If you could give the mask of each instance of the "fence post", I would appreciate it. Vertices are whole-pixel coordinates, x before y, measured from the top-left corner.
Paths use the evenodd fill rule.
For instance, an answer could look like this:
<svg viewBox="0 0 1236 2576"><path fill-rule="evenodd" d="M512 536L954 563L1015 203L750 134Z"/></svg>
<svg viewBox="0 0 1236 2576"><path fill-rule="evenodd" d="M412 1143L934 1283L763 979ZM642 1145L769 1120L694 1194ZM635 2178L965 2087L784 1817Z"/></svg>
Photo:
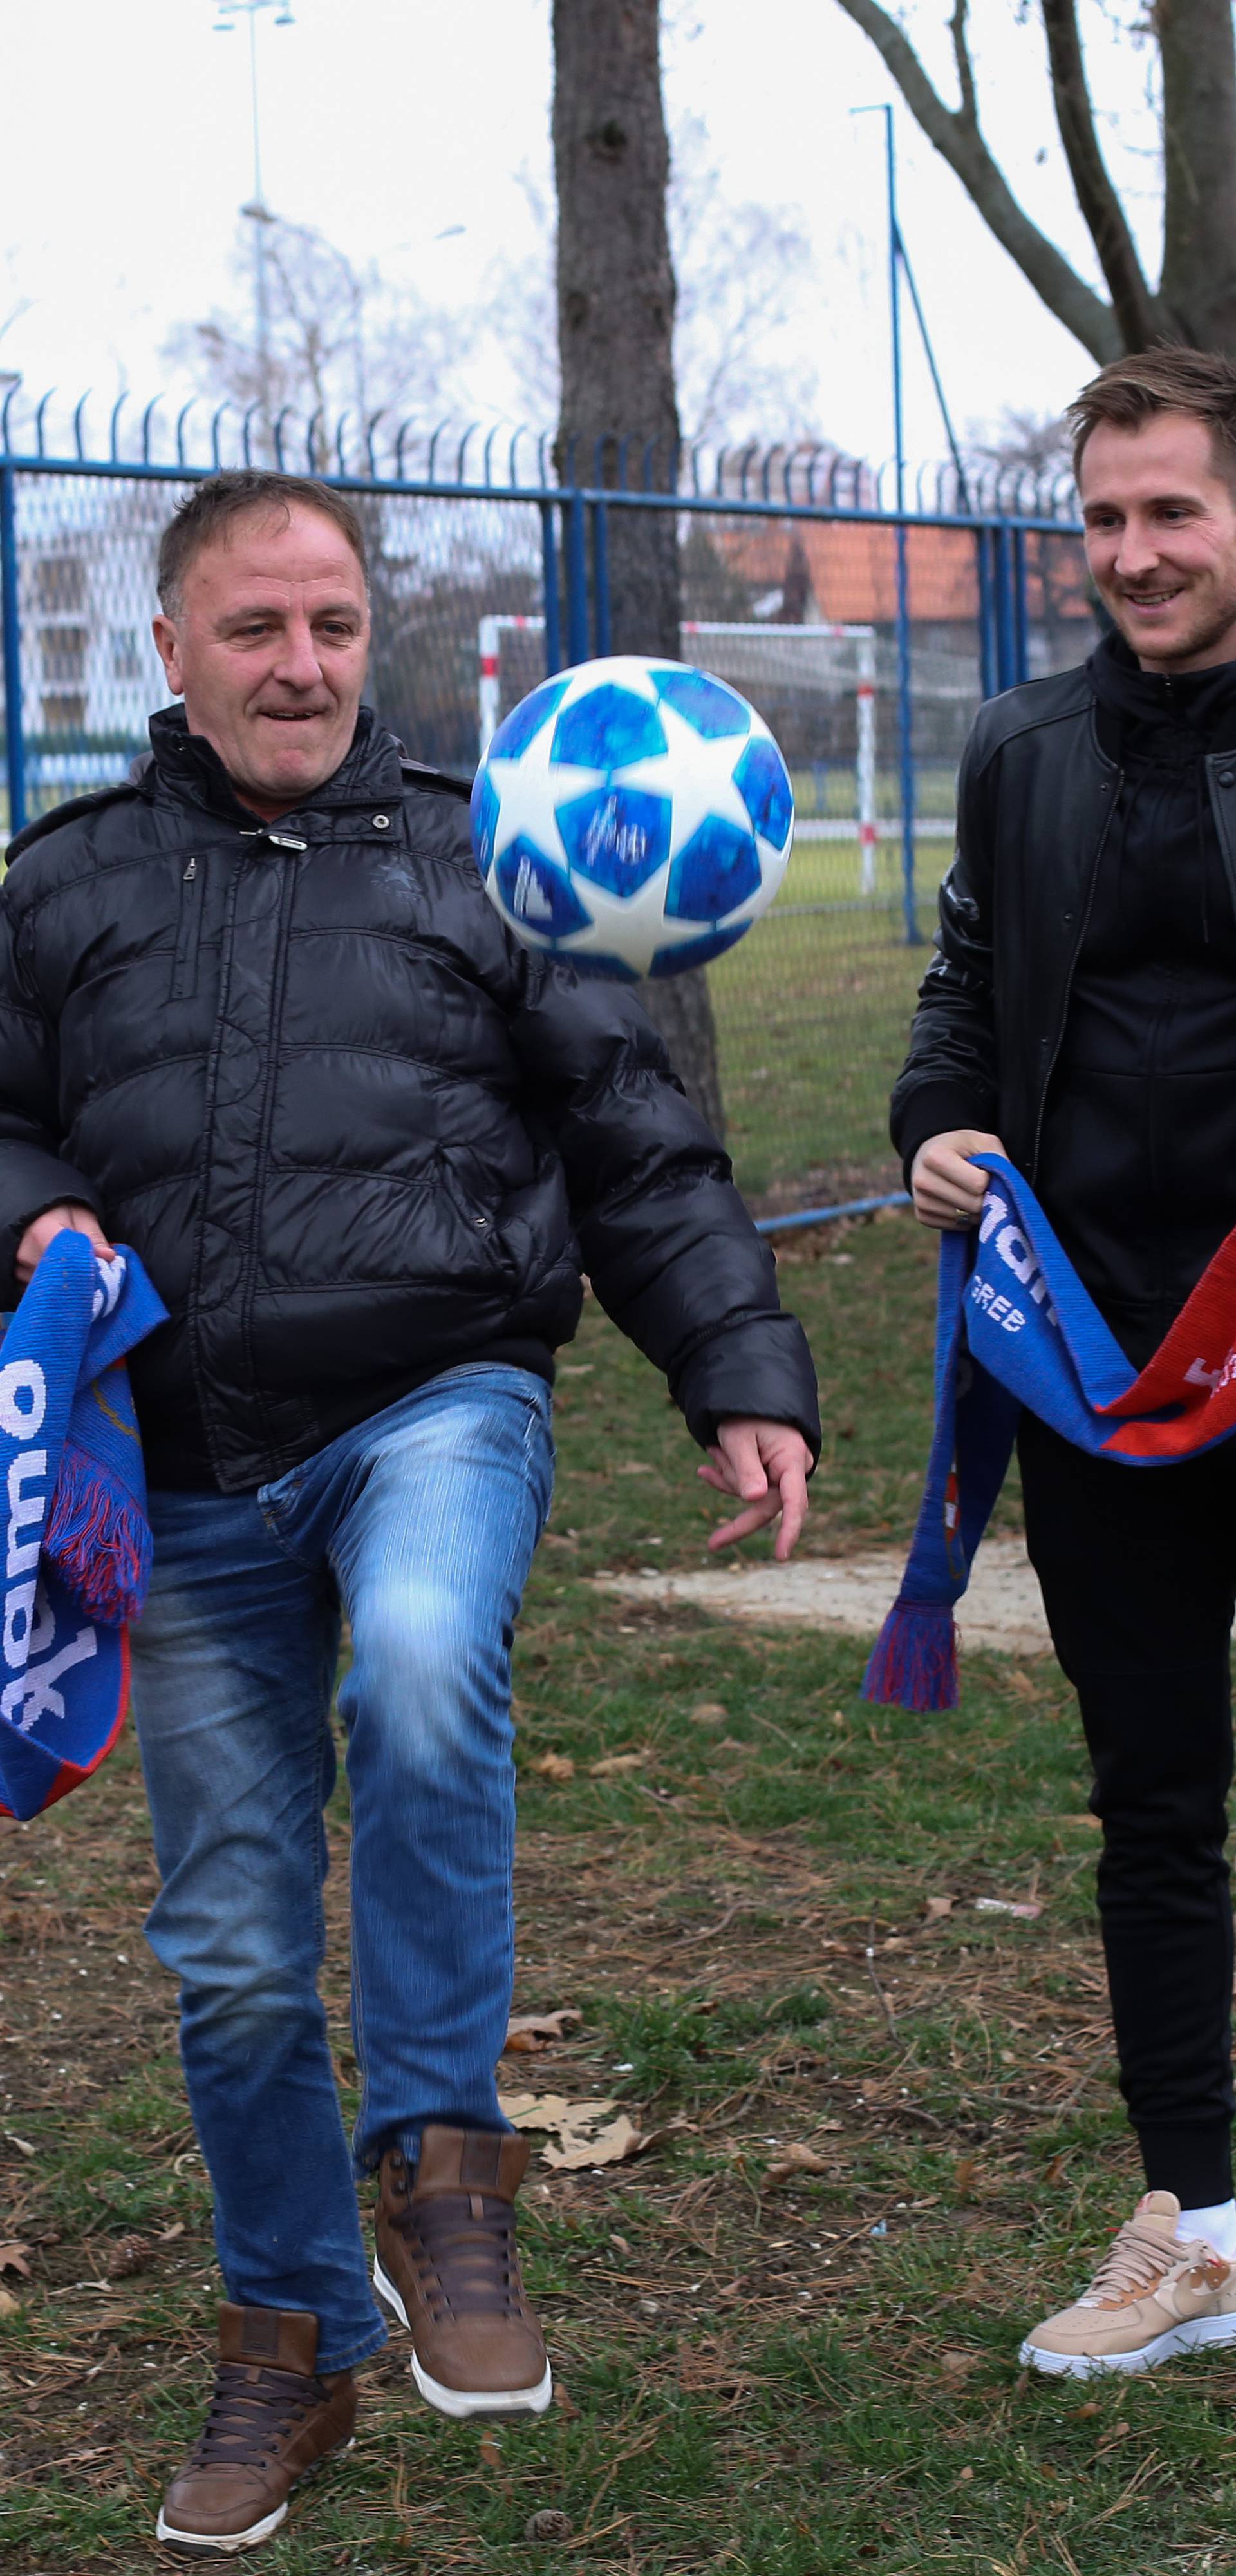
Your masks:
<svg viewBox="0 0 1236 2576"><path fill-rule="evenodd" d="M1012 532L1014 632L1014 662L1015 684L1023 683L1030 678L1030 663L1026 539L1025 530L1018 528Z"/></svg>
<svg viewBox="0 0 1236 2576"><path fill-rule="evenodd" d="M0 466L0 607L2 614L7 779L10 835L16 834L26 822L25 774L21 669L21 647L16 520L16 469L9 463Z"/></svg>
<svg viewBox="0 0 1236 2576"><path fill-rule="evenodd" d="M1016 649L1011 532L1007 527L998 527L994 533L995 571L996 680L997 690L1003 692L1016 684Z"/></svg>
<svg viewBox="0 0 1236 2576"><path fill-rule="evenodd" d="M554 522L555 503L542 501L540 508L542 527L542 563L545 661L547 677L553 677L562 666L557 535Z"/></svg>
<svg viewBox="0 0 1236 2576"><path fill-rule="evenodd" d="M593 649L598 658L610 654L610 611L608 553L608 515L606 505L602 502L591 504L592 518L593 591Z"/></svg>
<svg viewBox="0 0 1236 2576"><path fill-rule="evenodd" d="M976 532L978 587L980 686L983 699L991 698L998 689L998 660L996 644L992 568L993 533L985 526Z"/></svg>
<svg viewBox="0 0 1236 2576"><path fill-rule="evenodd" d="M906 526L899 520L896 531L896 609L900 775L902 818L903 913L906 945L922 945L916 911L915 888L915 834L914 823L915 789L911 679L911 643Z"/></svg>
<svg viewBox="0 0 1236 2576"><path fill-rule="evenodd" d="M585 504L578 490L570 492L567 507L566 549L567 592L568 658L571 664L581 663L589 659L589 631L585 515Z"/></svg>

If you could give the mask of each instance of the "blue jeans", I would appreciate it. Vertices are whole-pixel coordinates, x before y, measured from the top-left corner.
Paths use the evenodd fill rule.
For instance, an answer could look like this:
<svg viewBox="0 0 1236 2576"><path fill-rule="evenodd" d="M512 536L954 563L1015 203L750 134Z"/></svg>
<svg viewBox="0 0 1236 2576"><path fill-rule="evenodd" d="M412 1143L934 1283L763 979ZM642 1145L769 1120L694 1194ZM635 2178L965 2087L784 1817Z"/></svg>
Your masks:
<svg viewBox="0 0 1236 2576"><path fill-rule="evenodd" d="M153 1493L154 1572L147 1609L133 1636L133 1704L163 1886L146 1926L155 1955L180 1978L182 2055L193 2118L214 2188L216 2245L229 2298L241 2304L309 2310L319 2318L319 2367L326 2372L354 2364L385 2341L363 2253L356 2193L316 1982L323 1953L324 1808L336 1776L329 1720L343 1602L354 1656L339 1696L352 1810L353 2030L363 2096L352 2142L355 2172L368 2173L395 2144L415 2158L424 2121L501 2129L495 2077L511 1998L514 1807L510 1673L512 1629L553 1486L549 1390L537 1377L508 1365L455 1368L353 1430L255 1496Z"/></svg>

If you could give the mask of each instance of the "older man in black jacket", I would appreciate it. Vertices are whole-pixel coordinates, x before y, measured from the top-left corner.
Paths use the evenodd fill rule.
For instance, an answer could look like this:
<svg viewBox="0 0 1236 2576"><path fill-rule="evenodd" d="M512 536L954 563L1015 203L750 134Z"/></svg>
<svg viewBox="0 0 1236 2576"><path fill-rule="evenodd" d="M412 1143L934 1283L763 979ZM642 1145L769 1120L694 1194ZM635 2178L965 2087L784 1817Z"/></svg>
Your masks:
<svg viewBox="0 0 1236 2576"><path fill-rule="evenodd" d="M943 1229L973 1224L986 1178L968 1157L997 1145L1029 1175L1084 1284L1135 1366L1146 1363L1236 1218L1236 367L1183 348L1116 361L1085 388L1072 410L1089 567L1115 626L1084 668L1014 690L982 709L961 767L958 854L942 891L940 929L894 1104L893 1127L921 1221ZM1224 1845L1231 1753L1229 1642L1236 1588L1236 1449L1230 1444L1151 1476L1082 1453L1025 1411L1019 1441L1028 1540L1060 1660L1078 1692L1104 1835L1098 1892L1123 2090L1141 2150L1148 2190L1081 2301L1033 2330L1022 2359L1047 2373L1144 2368L1188 2346L1236 2339L1236 2217L1231 2168L1232 1919Z"/></svg>
<svg viewBox="0 0 1236 2576"><path fill-rule="evenodd" d="M248 2549L277 2528L296 2477L352 2433L355 2366L382 2343L318 1996L325 1803L335 1768L328 1722L343 1604L353 1656L340 1696L353 1810L354 2027L362 2087L354 2170L380 2173L376 2287L411 2335L416 2384L446 2414L539 2412L551 2397L545 2348L521 2288L512 2207L528 2149L506 2130L494 2090L512 1979L510 1645L521 1592L550 1499L553 1352L577 1326L583 1262L609 1312L661 1369L710 1463L700 1473L742 1505L719 1540L780 1518L779 1555L798 1535L819 1434L810 1357L713 1138L687 1103L639 1003L517 946L489 905L470 854L466 789L413 764L360 706L369 631L362 531L346 500L321 485L252 473L204 482L164 534L156 635L179 710L152 719L152 758L129 785L59 810L17 838L0 902L0 1264L19 1286L63 1225L138 1249L172 1314L132 1367L151 1488L156 1574L134 1649L134 1704L162 1879L149 1937L180 1982L186 2083L212 2182L226 2291L216 2396L199 2447L164 2499L159 2536L190 2551Z"/></svg>

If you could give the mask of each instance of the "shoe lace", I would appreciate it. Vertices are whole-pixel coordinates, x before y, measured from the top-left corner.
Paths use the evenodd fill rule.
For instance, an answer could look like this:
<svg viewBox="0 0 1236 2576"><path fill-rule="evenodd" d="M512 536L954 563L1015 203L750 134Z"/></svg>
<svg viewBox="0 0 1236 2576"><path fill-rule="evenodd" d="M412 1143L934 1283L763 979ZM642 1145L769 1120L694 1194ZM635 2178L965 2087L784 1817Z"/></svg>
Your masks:
<svg viewBox="0 0 1236 2576"><path fill-rule="evenodd" d="M411 2204L396 2222L420 2274L423 2292L436 2320L449 2311L453 2317L517 2315L522 2307L522 2287L516 2242L514 2212L509 2202L477 2193L441 2194Z"/></svg>
<svg viewBox="0 0 1236 2576"><path fill-rule="evenodd" d="M1126 2298L1155 2287L1167 2272L1184 2259L1185 2248L1165 2242L1162 2232L1141 2226L1135 2218L1122 2225L1096 2272L1085 2295L1088 2302Z"/></svg>
<svg viewBox="0 0 1236 2576"><path fill-rule="evenodd" d="M323 2392L319 2380L261 2365L222 2362L217 2365L214 2389L208 2414L191 2458L193 2467L258 2466L270 2456L300 2420L320 2402Z"/></svg>

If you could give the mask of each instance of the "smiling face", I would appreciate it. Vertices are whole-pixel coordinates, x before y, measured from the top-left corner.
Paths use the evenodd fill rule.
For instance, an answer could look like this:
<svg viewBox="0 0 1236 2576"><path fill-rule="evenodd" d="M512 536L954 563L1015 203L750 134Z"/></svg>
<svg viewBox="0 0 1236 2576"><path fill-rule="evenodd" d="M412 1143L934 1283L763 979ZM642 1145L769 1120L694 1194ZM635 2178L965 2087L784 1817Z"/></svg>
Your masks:
<svg viewBox="0 0 1236 2576"><path fill-rule="evenodd" d="M1218 470L1210 432L1202 420L1182 411L1164 410L1133 431L1100 422L1084 444L1078 475L1088 564L1097 588L1120 631L1144 668L1169 673L1194 670L1236 659L1236 494Z"/></svg>
<svg viewBox="0 0 1236 2576"><path fill-rule="evenodd" d="M309 506L243 514L193 556L186 568L175 614L155 617L154 634L172 693L183 696L190 730L211 742L241 802L267 821L293 810L340 767L353 739L368 655L370 626L363 571L348 540L329 518Z"/></svg>

